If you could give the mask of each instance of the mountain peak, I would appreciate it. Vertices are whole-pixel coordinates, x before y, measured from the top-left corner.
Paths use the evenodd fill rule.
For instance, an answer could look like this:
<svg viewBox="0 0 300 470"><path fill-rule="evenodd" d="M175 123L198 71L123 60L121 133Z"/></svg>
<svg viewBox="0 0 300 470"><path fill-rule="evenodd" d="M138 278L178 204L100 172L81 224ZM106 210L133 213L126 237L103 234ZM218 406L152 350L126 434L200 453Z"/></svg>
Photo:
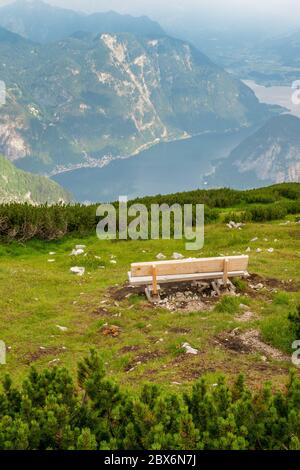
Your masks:
<svg viewBox="0 0 300 470"><path fill-rule="evenodd" d="M135 17L128 15L124 15L111 11L104 13L95 13L88 15L84 13L70 10L50 5L42 0L17 0L15 3L9 4L0 8L0 25L9 30L22 36L30 39L35 42L46 43L58 41L72 35L78 31L96 34L103 32L110 32L112 33L125 32L142 35L165 34L159 24L145 16Z"/></svg>

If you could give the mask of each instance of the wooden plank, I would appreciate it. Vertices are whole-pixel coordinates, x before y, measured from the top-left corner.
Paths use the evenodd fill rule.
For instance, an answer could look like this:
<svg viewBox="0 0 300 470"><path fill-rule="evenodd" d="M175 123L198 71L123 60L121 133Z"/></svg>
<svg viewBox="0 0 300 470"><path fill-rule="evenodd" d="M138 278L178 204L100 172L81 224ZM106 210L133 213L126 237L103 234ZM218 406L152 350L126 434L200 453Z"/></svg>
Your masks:
<svg viewBox="0 0 300 470"><path fill-rule="evenodd" d="M224 274L222 270L218 272L210 273L199 273L180 275L171 275L157 276L157 283L162 284L176 282L189 282L195 280L200 280L223 279ZM132 272L128 272L128 277L129 281L132 286L152 285L152 276L146 276L138 277L132 276ZM228 271L228 278L243 277L247 275L247 271Z"/></svg>
<svg viewBox="0 0 300 470"><path fill-rule="evenodd" d="M224 257L219 257L217 258L188 259L167 261L159 261L155 263L158 275L168 275L206 273L219 272L224 270ZM228 257L228 271L247 271L249 256L236 256L234 257ZM133 277L152 276L152 270L153 262L148 262L146 263L133 263L131 266L131 272Z"/></svg>

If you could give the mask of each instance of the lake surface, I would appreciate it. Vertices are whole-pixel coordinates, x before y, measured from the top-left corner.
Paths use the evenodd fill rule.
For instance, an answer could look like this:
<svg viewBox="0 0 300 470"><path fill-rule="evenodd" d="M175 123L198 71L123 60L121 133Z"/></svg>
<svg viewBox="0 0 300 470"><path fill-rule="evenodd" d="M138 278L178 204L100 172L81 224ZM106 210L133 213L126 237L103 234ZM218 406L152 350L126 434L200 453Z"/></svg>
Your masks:
<svg viewBox="0 0 300 470"><path fill-rule="evenodd" d="M263 103L282 106L282 107L287 108L288 112L300 118L300 104L294 104L292 100L293 95L295 91L292 87L286 86L276 86L266 87L258 84L254 81L250 80L244 80L244 83L253 90L259 100Z"/></svg>
<svg viewBox="0 0 300 470"><path fill-rule="evenodd" d="M205 175L210 172L214 164L214 160L227 157L230 152L245 138L254 130L248 129L226 134L207 134L180 141L159 144L141 153L137 156L122 160L116 160L103 168L81 169L56 175L53 179L71 192L76 200L82 202L104 202L116 200L121 195L127 195L130 199L146 195L165 194L206 187Z"/></svg>

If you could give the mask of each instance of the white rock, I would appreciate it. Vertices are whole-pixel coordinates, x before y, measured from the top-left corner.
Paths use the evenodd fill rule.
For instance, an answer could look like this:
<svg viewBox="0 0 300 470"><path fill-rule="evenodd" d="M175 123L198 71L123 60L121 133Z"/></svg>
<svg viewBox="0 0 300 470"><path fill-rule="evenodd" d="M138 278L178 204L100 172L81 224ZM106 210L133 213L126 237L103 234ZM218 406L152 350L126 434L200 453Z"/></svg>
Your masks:
<svg viewBox="0 0 300 470"><path fill-rule="evenodd" d="M113 264L117 264L117 261L112 259L111 261L110 259L110 263Z"/></svg>
<svg viewBox="0 0 300 470"><path fill-rule="evenodd" d="M54 263L55 261L55 259L48 259L49 264L50 263Z"/></svg>
<svg viewBox="0 0 300 470"><path fill-rule="evenodd" d="M274 252L274 248L270 248L267 250L269 253L273 253Z"/></svg>
<svg viewBox="0 0 300 470"><path fill-rule="evenodd" d="M184 256L182 254L174 252L172 256L172 258L176 260L183 259L184 259Z"/></svg>
<svg viewBox="0 0 300 470"><path fill-rule="evenodd" d="M75 274L79 276L83 276L85 273L85 269L84 267L80 267L74 266L76 267L71 267L70 270L73 274Z"/></svg>
<svg viewBox="0 0 300 470"><path fill-rule="evenodd" d="M257 248L256 251L257 253L261 253L263 251L259 248Z"/></svg>
<svg viewBox="0 0 300 470"><path fill-rule="evenodd" d="M254 242L258 241L258 237L256 237L254 238L249 241Z"/></svg>
<svg viewBox="0 0 300 470"><path fill-rule="evenodd" d="M49 255L52 256L56 255L56 252L49 252Z"/></svg>
<svg viewBox="0 0 300 470"><path fill-rule="evenodd" d="M71 256L78 256L84 254L84 249L80 248L78 249L73 249L71 253Z"/></svg>
<svg viewBox="0 0 300 470"><path fill-rule="evenodd" d="M251 248L249 246L246 250L246 252L251 252Z"/></svg>
<svg viewBox="0 0 300 470"><path fill-rule="evenodd" d="M56 325L56 326L60 331L64 332L68 331L68 328L60 325Z"/></svg>
<svg viewBox="0 0 300 470"><path fill-rule="evenodd" d="M198 350L193 348L188 344L190 343L183 343L182 346L183 350L184 348L187 355L188 354L197 355L198 354Z"/></svg>
<svg viewBox="0 0 300 470"><path fill-rule="evenodd" d="M76 245L75 248L77 250L85 250L86 249L86 245Z"/></svg>
<svg viewBox="0 0 300 470"><path fill-rule="evenodd" d="M53 360L48 362L49 365L55 364L60 362L60 359L58 358L54 359Z"/></svg>
<svg viewBox="0 0 300 470"><path fill-rule="evenodd" d="M166 259L166 256L164 254L160 253L155 257L160 260Z"/></svg>

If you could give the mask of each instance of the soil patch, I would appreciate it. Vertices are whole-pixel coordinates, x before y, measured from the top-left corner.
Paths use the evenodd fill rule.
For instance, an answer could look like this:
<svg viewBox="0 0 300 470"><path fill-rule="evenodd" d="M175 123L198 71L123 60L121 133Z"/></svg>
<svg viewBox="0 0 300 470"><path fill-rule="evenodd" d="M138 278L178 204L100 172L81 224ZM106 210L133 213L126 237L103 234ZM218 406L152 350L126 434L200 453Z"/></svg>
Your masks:
<svg viewBox="0 0 300 470"><path fill-rule="evenodd" d="M142 352L134 358L135 359L128 364L127 364L124 370L127 372L133 371L137 366L141 365L153 360L163 357L165 353L161 351L148 351L146 352Z"/></svg>
<svg viewBox="0 0 300 470"><path fill-rule="evenodd" d="M288 361L289 357L277 349L265 343L261 340L259 331L254 329L246 331L242 331L238 328L230 332L222 332L216 339L216 343L222 346L226 349L240 354L244 354L259 353L263 355L267 358L272 359L283 361Z"/></svg>
<svg viewBox="0 0 300 470"><path fill-rule="evenodd" d="M168 329L169 333L178 334L186 334L191 332L193 330L189 328L187 328L173 327L173 328Z"/></svg>
<svg viewBox="0 0 300 470"><path fill-rule="evenodd" d="M41 358L49 356L56 356L61 353L65 352L65 348L53 347L51 348L41 348L36 351L28 353L24 356L23 360L26 365L29 365L34 362L40 359Z"/></svg>
<svg viewBox="0 0 300 470"><path fill-rule="evenodd" d="M111 326L105 326L101 329L101 333L105 336L110 336L114 338L118 337L119 336L121 331L120 327L113 325Z"/></svg>
<svg viewBox="0 0 300 470"><path fill-rule="evenodd" d="M262 283L264 289L265 288L270 291L279 290L284 290L288 292L298 292L300 289L300 283L292 280L282 280L271 278L266 278L261 276L257 274L251 274L247 280L248 288L248 293L255 293L256 289L250 286L257 286Z"/></svg>

